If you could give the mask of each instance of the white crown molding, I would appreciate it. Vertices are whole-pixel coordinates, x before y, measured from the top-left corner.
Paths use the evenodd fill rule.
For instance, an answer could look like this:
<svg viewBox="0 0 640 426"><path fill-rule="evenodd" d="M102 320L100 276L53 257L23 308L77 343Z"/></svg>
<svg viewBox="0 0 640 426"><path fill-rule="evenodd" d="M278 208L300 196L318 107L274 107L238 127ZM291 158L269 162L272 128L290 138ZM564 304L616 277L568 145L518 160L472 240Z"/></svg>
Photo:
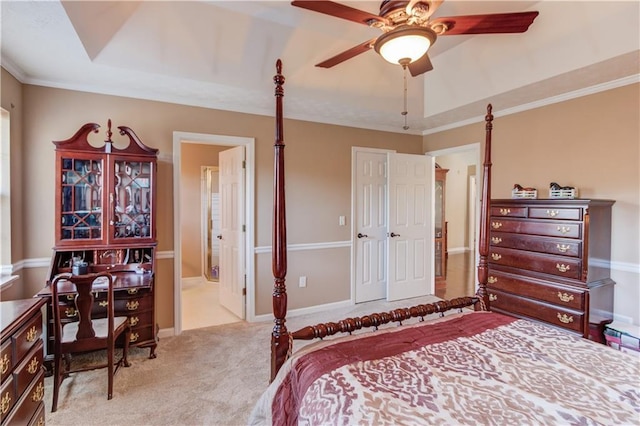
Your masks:
<svg viewBox="0 0 640 426"><path fill-rule="evenodd" d="M493 114L495 118L509 115L569 100L578 98L640 82L640 73L630 76L596 85L544 99L510 108L499 111L494 111ZM423 136L433 134L484 121L486 116L482 115L473 118L430 129L422 133Z"/></svg>

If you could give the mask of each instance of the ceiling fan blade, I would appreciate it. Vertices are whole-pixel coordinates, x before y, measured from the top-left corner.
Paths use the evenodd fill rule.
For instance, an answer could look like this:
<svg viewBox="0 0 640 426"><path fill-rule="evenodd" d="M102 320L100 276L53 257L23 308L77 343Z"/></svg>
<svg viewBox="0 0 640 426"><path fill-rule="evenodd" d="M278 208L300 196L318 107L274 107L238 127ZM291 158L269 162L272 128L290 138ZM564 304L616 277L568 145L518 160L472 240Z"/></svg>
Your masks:
<svg viewBox="0 0 640 426"><path fill-rule="evenodd" d="M446 31L442 35L475 34L502 33L521 33L526 31L538 15L538 11L531 11L529 12L523 12L496 14L474 15L437 18L432 20L429 25L437 31L437 27L441 24L447 25Z"/></svg>
<svg viewBox="0 0 640 426"><path fill-rule="evenodd" d="M427 52L421 57L412 63L408 65L409 70L412 76L417 76L424 73L432 70L433 66Z"/></svg>
<svg viewBox="0 0 640 426"><path fill-rule="evenodd" d="M372 14L368 12L330 1L319 1L297 0L290 3L294 6L329 15L369 26L371 20L382 22L386 24L387 20L377 15Z"/></svg>
<svg viewBox="0 0 640 426"><path fill-rule="evenodd" d="M334 66L358 55L367 51L371 49L372 44L375 42L376 38L374 38L341 53L333 57L315 65L316 67L329 68Z"/></svg>

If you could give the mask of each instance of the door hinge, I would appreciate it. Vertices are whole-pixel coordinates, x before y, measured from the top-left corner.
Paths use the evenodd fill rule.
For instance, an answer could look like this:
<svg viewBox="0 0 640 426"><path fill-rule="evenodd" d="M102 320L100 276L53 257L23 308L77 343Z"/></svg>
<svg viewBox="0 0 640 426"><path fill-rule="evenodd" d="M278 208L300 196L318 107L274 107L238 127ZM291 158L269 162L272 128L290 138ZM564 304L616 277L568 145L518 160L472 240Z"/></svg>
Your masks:
<svg viewBox="0 0 640 426"><path fill-rule="evenodd" d="M246 296L246 288L243 288L242 291L242 295L245 296Z"/></svg>
<svg viewBox="0 0 640 426"><path fill-rule="evenodd" d="M246 225L243 224L242 227L242 232L246 232Z"/></svg>
<svg viewBox="0 0 640 426"><path fill-rule="evenodd" d="M242 295L245 296L246 296L246 286L247 278L246 273L243 277L244 281L244 285L242 291Z"/></svg>
<svg viewBox="0 0 640 426"><path fill-rule="evenodd" d="M246 169L246 162L244 159L242 162L242 168L245 169Z"/></svg>

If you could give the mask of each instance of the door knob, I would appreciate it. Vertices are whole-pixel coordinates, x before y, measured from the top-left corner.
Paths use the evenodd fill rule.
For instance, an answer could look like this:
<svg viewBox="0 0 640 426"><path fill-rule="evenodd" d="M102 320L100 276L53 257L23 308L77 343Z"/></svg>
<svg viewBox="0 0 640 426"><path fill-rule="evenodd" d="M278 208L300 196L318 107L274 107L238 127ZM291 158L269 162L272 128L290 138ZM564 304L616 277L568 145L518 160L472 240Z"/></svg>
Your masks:
<svg viewBox="0 0 640 426"><path fill-rule="evenodd" d="M222 240L222 235L217 235L216 238L220 240Z"/></svg>
<svg viewBox="0 0 640 426"><path fill-rule="evenodd" d="M357 236L359 238L368 238L368 235L360 233L358 233Z"/></svg>
<svg viewBox="0 0 640 426"><path fill-rule="evenodd" d="M393 232L391 232L390 235L392 237L399 237L400 235L401 234L397 234Z"/></svg>

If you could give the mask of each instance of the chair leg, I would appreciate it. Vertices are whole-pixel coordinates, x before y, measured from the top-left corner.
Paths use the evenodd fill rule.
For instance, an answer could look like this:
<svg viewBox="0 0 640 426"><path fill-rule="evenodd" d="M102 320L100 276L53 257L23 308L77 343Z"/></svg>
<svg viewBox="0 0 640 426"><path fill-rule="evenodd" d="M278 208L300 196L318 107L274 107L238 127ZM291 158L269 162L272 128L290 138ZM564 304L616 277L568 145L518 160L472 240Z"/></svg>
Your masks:
<svg viewBox="0 0 640 426"><path fill-rule="evenodd" d="M52 412L57 412L57 406L59 393L59 389L61 382L62 375L61 368L62 361L60 356L55 356L54 360L53 383L53 391L52 408Z"/></svg>
<svg viewBox="0 0 640 426"><path fill-rule="evenodd" d="M115 342L111 341L107 350L108 364L108 400L112 399L113 389L114 365L114 343Z"/></svg>

